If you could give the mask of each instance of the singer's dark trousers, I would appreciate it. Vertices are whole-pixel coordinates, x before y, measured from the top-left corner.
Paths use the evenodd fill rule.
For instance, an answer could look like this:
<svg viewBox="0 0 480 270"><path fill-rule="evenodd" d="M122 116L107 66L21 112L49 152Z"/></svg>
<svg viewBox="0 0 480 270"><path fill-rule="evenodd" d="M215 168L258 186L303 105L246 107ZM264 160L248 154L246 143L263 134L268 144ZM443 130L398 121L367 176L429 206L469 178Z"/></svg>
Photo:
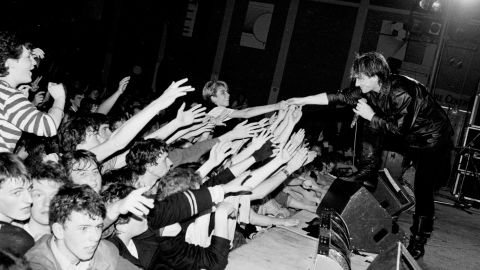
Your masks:
<svg viewBox="0 0 480 270"><path fill-rule="evenodd" d="M415 216L422 216L433 217L435 212L434 201L434 192L446 183L450 175L451 166L450 162L451 158L452 143L447 141L430 148L420 149L409 149L407 154L414 162L416 171L414 185L414 191L416 203L415 206Z"/></svg>

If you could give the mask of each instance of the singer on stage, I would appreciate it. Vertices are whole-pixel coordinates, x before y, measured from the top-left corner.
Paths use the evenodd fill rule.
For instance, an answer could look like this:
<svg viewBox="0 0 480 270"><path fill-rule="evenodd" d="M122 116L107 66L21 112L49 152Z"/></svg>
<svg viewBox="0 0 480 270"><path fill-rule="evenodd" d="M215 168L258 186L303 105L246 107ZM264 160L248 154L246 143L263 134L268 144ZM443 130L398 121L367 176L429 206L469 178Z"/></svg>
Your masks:
<svg viewBox="0 0 480 270"><path fill-rule="evenodd" d="M369 52L356 57L351 70L351 77L355 82L355 88L335 94L322 93L305 97L288 99L288 104L305 105L325 105L333 103L341 103L356 106L353 110L355 114L369 122L368 128L383 135L393 134L404 147L406 155L413 160L416 169L414 189L416 202L413 224L410 228L412 235L407 249L417 259L424 255L424 247L433 230L434 208L434 190L444 184L449 176L453 129L445 112L428 92L424 85L406 76L391 74L388 64L383 55L376 52Z"/></svg>

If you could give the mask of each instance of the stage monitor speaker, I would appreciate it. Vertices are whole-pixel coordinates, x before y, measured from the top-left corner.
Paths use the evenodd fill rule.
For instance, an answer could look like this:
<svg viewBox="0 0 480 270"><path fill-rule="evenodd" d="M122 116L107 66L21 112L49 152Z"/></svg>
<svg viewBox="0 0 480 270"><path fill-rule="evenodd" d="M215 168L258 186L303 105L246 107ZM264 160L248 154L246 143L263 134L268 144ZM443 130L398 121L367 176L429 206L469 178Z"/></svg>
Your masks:
<svg viewBox="0 0 480 270"><path fill-rule="evenodd" d="M421 268L402 243L399 242L393 245L382 253L378 255L367 269L368 270L421 270Z"/></svg>
<svg viewBox="0 0 480 270"><path fill-rule="evenodd" d="M414 204L413 200L408 194L398 181L391 176L388 169L384 168L378 172L378 183L373 195L383 208L392 216L397 215L409 208Z"/></svg>
<svg viewBox="0 0 480 270"><path fill-rule="evenodd" d="M386 210L380 206L379 202L374 198L372 194L363 187L359 188L358 183L355 183L336 179L332 184L320 204L317 213L320 214L323 209L332 209L339 213L347 225L350 232L351 244L351 248L378 254L384 251L394 243L399 241L406 242L406 235L399 227Z"/></svg>

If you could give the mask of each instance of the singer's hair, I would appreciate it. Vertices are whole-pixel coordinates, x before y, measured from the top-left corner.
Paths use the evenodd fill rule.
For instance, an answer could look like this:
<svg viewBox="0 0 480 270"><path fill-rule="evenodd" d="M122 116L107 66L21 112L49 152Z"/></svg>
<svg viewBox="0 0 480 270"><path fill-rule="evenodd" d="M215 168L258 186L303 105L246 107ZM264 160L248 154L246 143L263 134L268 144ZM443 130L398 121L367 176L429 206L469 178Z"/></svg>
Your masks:
<svg viewBox="0 0 480 270"><path fill-rule="evenodd" d="M357 54L352 66L351 71L351 75L350 73L351 78L357 78L361 73L369 77L378 76L379 82L382 86L386 82L387 82L390 76L390 69L388 64L384 56L377 52L369 52L359 55Z"/></svg>

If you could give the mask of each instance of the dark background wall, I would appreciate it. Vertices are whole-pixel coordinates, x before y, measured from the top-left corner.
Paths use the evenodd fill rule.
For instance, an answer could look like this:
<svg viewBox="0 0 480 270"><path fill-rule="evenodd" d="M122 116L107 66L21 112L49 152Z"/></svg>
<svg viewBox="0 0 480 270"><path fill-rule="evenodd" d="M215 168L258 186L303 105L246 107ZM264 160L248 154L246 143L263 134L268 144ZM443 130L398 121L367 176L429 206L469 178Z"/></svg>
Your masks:
<svg viewBox="0 0 480 270"><path fill-rule="evenodd" d="M132 84L143 93L152 93L152 81L156 81L158 90L164 89L172 80L189 77L191 83L199 90L211 75L226 6L229 0L170 1L138 0L93 0L49 1L5 0L3 4L0 29L11 29L22 33L47 52L48 58L41 67L46 70L54 80L73 79L115 86L122 76L133 75ZM358 14L360 0L340 1L300 0L280 87L279 99L315 93L319 90L334 91L339 90L343 78L352 40L362 38L358 51L363 52L376 49L383 19L403 22L409 30L427 32L428 28L413 30L413 20L424 20L427 26L432 22L442 22L445 13L419 10L418 1L410 0L369 0L367 17L361 37L352 36ZM266 46L263 50L240 46L242 29L250 0L235 0L219 77L228 82L233 93L245 93L252 105L267 103L291 1L262 0L257 2L273 4L274 8ZM468 110L468 98L476 93L480 72L480 54L478 48L480 41L480 3L476 1L455 1L449 23L435 87L453 95L446 103L444 94L442 102L449 106L460 103ZM192 37L186 37L182 34L189 2L197 3L198 9ZM427 37L418 35L417 44L439 43L439 35ZM166 42L165 50L156 77L154 72L162 42ZM135 66L141 67L141 73L132 71Z"/></svg>

